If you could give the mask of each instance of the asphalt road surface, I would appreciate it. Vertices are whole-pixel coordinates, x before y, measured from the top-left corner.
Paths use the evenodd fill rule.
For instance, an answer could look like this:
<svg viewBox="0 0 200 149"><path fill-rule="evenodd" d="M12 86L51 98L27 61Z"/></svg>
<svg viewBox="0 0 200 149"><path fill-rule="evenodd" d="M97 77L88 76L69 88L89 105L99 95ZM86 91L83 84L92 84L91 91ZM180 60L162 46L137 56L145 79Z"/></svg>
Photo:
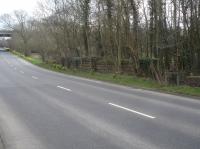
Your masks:
<svg viewBox="0 0 200 149"><path fill-rule="evenodd" d="M7 149L200 149L200 101L192 99L150 91L146 91L141 89L134 89L102 82L70 76L53 72L40 68L10 54L1 50L0 53L0 134Z"/></svg>

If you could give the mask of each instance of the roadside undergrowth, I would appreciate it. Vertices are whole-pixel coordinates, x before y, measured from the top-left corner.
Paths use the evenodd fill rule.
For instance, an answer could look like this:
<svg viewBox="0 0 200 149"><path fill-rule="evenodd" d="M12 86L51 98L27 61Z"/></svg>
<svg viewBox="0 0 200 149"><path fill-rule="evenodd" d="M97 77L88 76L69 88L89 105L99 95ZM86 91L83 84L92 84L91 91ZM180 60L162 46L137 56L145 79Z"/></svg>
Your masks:
<svg viewBox="0 0 200 149"><path fill-rule="evenodd" d="M76 76L92 79L99 80L116 84L123 85L136 88L140 88L144 89L160 91L162 92L176 94L189 96L200 97L200 89L199 87L181 86L165 85L161 85L155 81L148 78L144 78L128 75L122 75L118 74L118 75L110 73L100 73L92 71L84 71L76 69L68 69L57 64L47 63L43 62L40 58L28 57L27 57L22 54L15 51L11 52L16 55L33 64L46 69L62 73L71 75Z"/></svg>

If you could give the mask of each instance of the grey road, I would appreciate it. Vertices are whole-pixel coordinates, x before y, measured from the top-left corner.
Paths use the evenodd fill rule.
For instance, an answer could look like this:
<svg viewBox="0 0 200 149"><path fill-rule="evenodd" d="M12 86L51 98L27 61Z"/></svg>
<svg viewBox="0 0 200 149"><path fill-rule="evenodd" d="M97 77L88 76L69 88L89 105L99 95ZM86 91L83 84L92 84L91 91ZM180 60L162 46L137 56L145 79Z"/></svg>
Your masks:
<svg viewBox="0 0 200 149"><path fill-rule="evenodd" d="M37 67L4 51L0 51L0 134L7 149L200 149L200 101L192 99L150 91L146 91L141 89L134 89L130 88L77 77L69 76L53 72Z"/></svg>

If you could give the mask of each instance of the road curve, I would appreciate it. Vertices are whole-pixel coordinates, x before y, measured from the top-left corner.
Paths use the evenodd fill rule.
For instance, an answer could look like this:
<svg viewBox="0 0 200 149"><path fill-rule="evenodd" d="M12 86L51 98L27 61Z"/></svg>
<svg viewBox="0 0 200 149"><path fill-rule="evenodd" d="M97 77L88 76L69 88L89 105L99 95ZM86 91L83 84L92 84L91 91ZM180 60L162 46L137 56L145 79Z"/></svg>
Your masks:
<svg viewBox="0 0 200 149"><path fill-rule="evenodd" d="M31 64L7 52L0 50L0 134L3 139L6 148L11 149L200 149L200 101L183 97L139 89L135 89L87 79L71 76L49 71L38 67Z"/></svg>

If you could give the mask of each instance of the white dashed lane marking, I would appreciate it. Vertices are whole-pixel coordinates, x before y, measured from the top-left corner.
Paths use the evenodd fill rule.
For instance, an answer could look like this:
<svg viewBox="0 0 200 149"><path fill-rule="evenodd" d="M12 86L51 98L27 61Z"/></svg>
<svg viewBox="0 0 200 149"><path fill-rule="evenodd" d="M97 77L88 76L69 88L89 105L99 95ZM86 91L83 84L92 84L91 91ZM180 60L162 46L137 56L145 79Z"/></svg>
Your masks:
<svg viewBox="0 0 200 149"><path fill-rule="evenodd" d="M23 70L22 72L21 70L20 73L24 74Z"/></svg>
<svg viewBox="0 0 200 149"><path fill-rule="evenodd" d="M39 77L32 76L33 79L37 80L38 78Z"/></svg>
<svg viewBox="0 0 200 149"><path fill-rule="evenodd" d="M134 113L148 118L155 119L156 117L150 115L140 112L127 108L113 103L107 103L110 105L114 107L128 111Z"/></svg>
<svg viewBox="0 0 200 149"><path fill-rule="evenodd" d="M61 86L57 86L57 88L58 88L68 91L68 92L72 92L72 90Z"/></svg>

